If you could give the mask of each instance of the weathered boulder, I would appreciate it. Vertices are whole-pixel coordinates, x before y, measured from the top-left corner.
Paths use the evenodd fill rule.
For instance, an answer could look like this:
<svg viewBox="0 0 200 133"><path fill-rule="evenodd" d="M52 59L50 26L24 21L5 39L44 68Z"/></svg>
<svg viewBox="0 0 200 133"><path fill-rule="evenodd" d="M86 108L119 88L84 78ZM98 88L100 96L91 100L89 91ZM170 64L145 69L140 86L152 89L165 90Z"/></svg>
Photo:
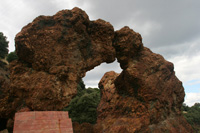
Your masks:
<svg viewBox="0 0 200 133"><path fill-rule="evenodd" d="M9 93L9 75L8 64L4 61L0 59L0 131L6 129L6 128L8 117L10 117L9 112L10 114L9 110L9 106L8 103L9 103L8 101L10 96Z"/></svg>
<svg viewBox="0 0 200 133"><path fill-rule="evenodd" d="M74 122L73 125L73 132L76 133L96 133L94 130L94 125L93 125L89 123L85 123L79 124L78 122Z"/></svg>
<svg viewBox="0 0 200 133"><path fill-rule="evenodd" d="M4 98L5 96L6 87L7 89L9 85L9 77L8 64L3 61L0 60L0 99Z"/></svg>
<svg viewBox="0 0 200 133"><path fill-rule="evenodd" d="M103 20L90 21L86 13L77 7L71 10L64 10L59 12L53 16L39 16L31 23L24 27L21 32L17 34L15 40L16 46L16 50L19 60L10 64L10 79L9 94L5 103L4 110L10 110L4 113L1 107L0 115L13 114L17 111L23 108L30 110L61 110L68 105L70 101L76 94L77 83L84 77L86 72L90 70L104 62L111 63L117 58L123 71L119 75L114 72L109 72L104 75L99 84L101 91L101 101L98 107L98 119L97 123L94 127L88 126L92 132L134 132L192 132L192 128L181 115L181 107L185 94L181 82L176 78L173 66L173 64L167 61L162 56L152 52L142 44L142 37L137 33L127 27L115 32L113 26L109 23ZM75 131L85 131L85 129L78 129ZM77 125L75 127L81 128L83 126Z"/></svg>
<svg viewBox="0 0 200 133"><path fill-rule="evenodd" d="M156 54L152 52L147 48L143 46L141 36L137 33L127 27L125 27L120 30L115 32L115 38L113 46L115 47L116 51L116 56L123 70L120 74L113 72L109 72L105 74L99 83L102 95L100 103L98 107L98 121L96 125L96 130L106 132L112 133L119 132L174 132L193 132L191 127L182 116L181 111L181 107L185 97L184 89L181 82L176 78L174 70L173 64L167 61L160 55Z"/></svg>
<svg viewBox="0 0 200 133"><path fill-rule="evenodd" d="M128 84L127 77L123 74L119 74L112 71L113 72L107 72L103 77L99 83L99 86L101 90L101 95L102 95L100 103L97 110L98 112L98 118L97 123L94 128L95 131L100 133L101 132L115 133L118 132L123 133L142 132L140 133L147 132L151 133L153 132L157 133L164 132L177 133L182 132L184 133L193 132L193 130L190 125L189 125L181 114L180 109L177 109L176 105L173 105L164 101L166 97L162 99L162 94L155 99L153 98L147 99L150 101L146 101L143 97L147 97L145 95L140 97L137 96L142 92L139 90L135 95L135 86L129 87L129 92L127 92L126 87L127 86L123 84ZM121 88L117 88L117 84L122 84L121 87L124 86L125 89ZM139 85L137 89L146 89ZM124 76L123 80L119 81L119 78L121 78ZM132 81L131 84L134 85L136 81ZM169 96L169 102L173 96ZM163 93L169 94L165 90ZM148 91L153 91L152 89ZM172 105L170 106L170 108L168 104ZM151 96L153 95L148 95Z"/></svg>
<svg viewBox="0 0 200 133"><path fill-rule="evenodd" d="M86 13L77 7L71 10L64 10L59 12L53 16L41 16L37 18L31 23L24 27L20 33L15 37L16 46L16 50L20 60L12 66L11 75L11 87L15 92L16 96L23 98L27 106L32 110L60 110L67 106L71 99L76 93L77 84L81 78L85 76L85 73L102 63L105 62L109 63L115 61L115 50L112 46L112 42L114 37L114 30L112 25L102 20L90 21Z"/></svg>

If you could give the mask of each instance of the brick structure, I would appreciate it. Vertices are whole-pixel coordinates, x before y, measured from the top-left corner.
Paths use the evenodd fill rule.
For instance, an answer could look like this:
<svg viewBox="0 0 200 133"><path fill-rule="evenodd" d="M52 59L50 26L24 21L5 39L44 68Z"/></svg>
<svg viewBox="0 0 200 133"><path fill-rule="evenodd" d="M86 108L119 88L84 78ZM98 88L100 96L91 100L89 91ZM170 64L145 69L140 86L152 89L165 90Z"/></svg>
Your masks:
<svg viewBox="0 0 200 133"><path fill-rule="evenodd" d="M58 111L34 111L32 112L20 112L15 114L14 131L14 133L73 133L72 123L70 118L68 116L68 112Z"/></svg>

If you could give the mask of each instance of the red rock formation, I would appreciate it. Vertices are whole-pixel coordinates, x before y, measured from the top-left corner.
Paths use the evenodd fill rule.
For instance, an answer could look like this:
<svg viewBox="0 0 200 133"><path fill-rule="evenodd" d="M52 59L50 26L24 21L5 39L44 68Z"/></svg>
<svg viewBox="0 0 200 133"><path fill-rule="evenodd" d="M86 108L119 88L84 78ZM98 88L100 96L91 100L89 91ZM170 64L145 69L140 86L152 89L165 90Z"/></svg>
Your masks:
<svg viewBox="0 0 200 133"><path fill-rule="evenodd" d="M15 37L16 45L16 50L20 60L15 64L13 64L11 74L11 88L16 91L15 93L17 97L23 97L24 101L29 108L33 110L60 110L67 106L71 99L76 93L77 84L81 78L85 76L85 73L103 62L109 63L115 61L115 50L112 46L112 42L114 37L114 29L109 23L102 20L90 21L86 13L77 7L72 10L64 10L51 17L40 16L31 23L24 27L20 33Z"/></svg>
<svg viewBox="0 0 200 133"><path fill-rule="evenodd" d="M10 67L11 72L10 79L11 81L9 89L10 92L5 103L5 110L11 110L3 113L1 108L0 115L11 114L24 107L26 107L31 110L60 110L67 106L72 98L76 95L77 84L82 77L84 77L86 72L104 62L111 63L117 58L120 65L123 70L121 74L117 74L113 72L106 73L99 84L101 91L101 101L98 108L98 121L94 128L95 132L172 132L191 132L192 128L187 123L181 114L181 107L185 94L181 82L175 77L173 64L167 61L161 56L152 52L142 44L142 39L140 35L127 27L115 32L111 24L102 20L90 21L86 13L77 7L71 10L64 10L59 12L53 16L43 16L37 17L34 21L23 28L21 32L17 34L15 39L16 45L16 50L19 57L18 61L12 63Z"/></svg>
<svg viewBox="0 0 200 133"><path fill-rule="evenodd" d="M2 113L6 114L4 113L7 112L7 103L9 103L5 101L6 98L6 101L9 96L9 90L7 89L9 85L9 75L7 62L6 64L4 61L0 60L0 131L6 129L7 121L7 116L3 115L2 114Z"/></svg>
<svg viewBox="0 0 200 133"><path fill-rule="evenodd" d="M142 45L142 39L140 35L127 27L125 27L115 33L115 39L114 46L116 49L117 57L118 61L123 69L120 75L113 72L109 72L104 75L99 84L101 91L102 96L101 101L98 107L98 121L96 129L105 132L113 133L116 132L174 132L192 132L192 128L184 119L181 114L181 107L184 100L185 93L181 82L176 78L173 66L173 64L167 61L160 55L153 53L147 48Z"/></svg>
<svg viewBox="0 0 200 133"><path fill-rule="evenodd" d="M5 94L7 90L5 89L8 88L9 84L9 77L8 64L3 61L0 60L0 100L5 97Z"/></svg>
<svg viewBox="0 0 200 133"><path fill-rule="evenodd" d="M73 132L76 133L96 133L96 130L95 132L93 127L95 126L89 123L85 123L79 124L78 122L74 122L73 125L73 130L74 128Z"/></svg>

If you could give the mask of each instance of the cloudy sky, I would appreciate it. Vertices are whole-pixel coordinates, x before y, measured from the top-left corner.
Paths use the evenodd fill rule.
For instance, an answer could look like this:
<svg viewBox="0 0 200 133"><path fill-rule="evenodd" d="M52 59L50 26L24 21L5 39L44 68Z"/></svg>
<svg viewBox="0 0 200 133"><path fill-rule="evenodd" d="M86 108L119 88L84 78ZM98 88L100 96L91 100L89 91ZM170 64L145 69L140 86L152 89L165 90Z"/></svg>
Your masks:
<svg viewBox="0 0 200 133"><path fill-rule="evenodd" d="M24 26L31 22L35 18L40 15L53 15L60 10L65 9L71 9L76 6L82 8L89 16L92 21L100 18L110 22L114 27L116 31L124 26L128 26L142 35L144 45L150 48L153 52L158 53L164 56L164 58L174 63L176 75L182 81L185 88L186 95L185 102L186 104L191 106L196 102L200 102L200 45L200 1L198 0L150 0L79 0L1 0L0 5L0 31L4 33L4 35L8 37L9 42L9 50L14 52L14 37L21 29ZM93 87L97 86L99 81L105 72L112 70L120 73L121 70L117 62L110 64L106 64L104 63L88 73L84 79L86 85Z"/></svg>

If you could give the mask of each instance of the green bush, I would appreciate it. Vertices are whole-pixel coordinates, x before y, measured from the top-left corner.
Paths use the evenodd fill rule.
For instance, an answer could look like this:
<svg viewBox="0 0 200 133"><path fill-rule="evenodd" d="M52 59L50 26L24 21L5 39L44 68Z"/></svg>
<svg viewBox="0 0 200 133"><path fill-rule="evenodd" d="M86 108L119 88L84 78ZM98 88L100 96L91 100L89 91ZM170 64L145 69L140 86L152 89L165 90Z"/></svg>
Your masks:
<svg viewBox="0 0 200 133"><path fill-rule="evenodd" d="M9 63L17 59L18 59L18 55L17 57L15 50L14 52L9 53L7 57L6 58L6 59Z"/></svg>
<svg viewBox="0 0 200 133"><path fill-rule="evenodd" d="M77 88L78 92L82 92L80 91L85 90L85 85L83 81L81 80L78 85Z"/></svg>
<svg viewBox="0 0 200 133"><path fill-rule="evenodd" d="M86 122L88 123L95 124L97 119L97 112L96 110L98 105L100 101L100 90L96 88L89 88L87 89L79 89L78 92L77 96L73 99L71 101L68 107L65 108L64 111L68 111L69 112L69 116L72 120L74 122L82 123Z"/></svg>
<svg viewBox="0 0 200 133"><path fill-rule="evenodd" d="M182 107L182 110L186 112L183 114L188 123L190 123L193 128L198 132L200 132L200 103L195 103L192 107L188 107L188 106L184 104Z"/></svg>
<svg viewBox="0 0 200 133"><path fill-rule="evenodd" d="M10 42L7 41L7 37L2 34L4 33L0 32L0 58L3 59L7 56L8 52L8 43Z"/></svg>

